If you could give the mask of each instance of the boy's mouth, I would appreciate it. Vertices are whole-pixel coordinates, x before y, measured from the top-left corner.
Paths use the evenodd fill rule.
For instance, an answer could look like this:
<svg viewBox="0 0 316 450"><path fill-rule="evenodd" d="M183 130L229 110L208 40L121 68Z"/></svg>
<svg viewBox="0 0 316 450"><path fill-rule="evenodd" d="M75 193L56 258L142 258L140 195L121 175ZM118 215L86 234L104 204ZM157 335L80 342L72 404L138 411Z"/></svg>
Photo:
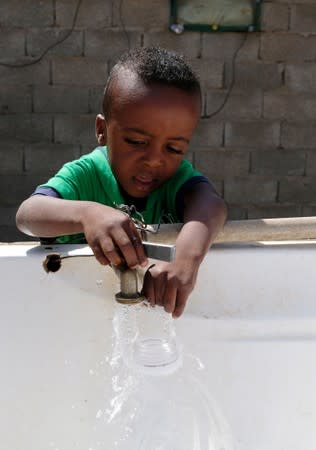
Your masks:
<svg viewBox="0 0 316 450"><path fill-rule="evenodd" d="M154 189L157 184L158 180L149 175L138 175L134 177L134 181L137 189L143 192L150 192Z"/></svg>

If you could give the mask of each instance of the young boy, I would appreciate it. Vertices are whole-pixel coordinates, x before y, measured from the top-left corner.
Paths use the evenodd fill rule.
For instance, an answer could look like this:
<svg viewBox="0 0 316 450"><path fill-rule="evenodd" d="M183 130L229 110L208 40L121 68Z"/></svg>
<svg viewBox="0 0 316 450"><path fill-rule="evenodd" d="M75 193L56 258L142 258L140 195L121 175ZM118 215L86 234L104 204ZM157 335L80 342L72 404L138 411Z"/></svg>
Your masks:
<svg viewBox="0 0 316 450"><path fill-rule="evenodd" d="M105 88L103 103L103 114L96 117L95 131L99 146L93 152L63 166L59 172L45 184L38 187L33 195L22 203L16 215L17 226L23 232L32 236L59 237L59 242L80 242L80 233L92 249L97 260L104 265L126 263L129 267L146 266L147 260L139 234L132 219L115 207L120 204L133 205L142 215L146 223L159 223L163 217L169 217L172 221L185 223L176 240L176 256L173 262L158 262L146 272L143 290L150 303L162 306L176 318L183 313L187 299L195 284L199 267L207 251L225 222L226 216L225 204L205 177L194 169L184 158L187 152L190 140L199 118L201 106L201 94L199 82L189 67L178 54L156 47L135 50L123 56L112 69Z"/></svg>

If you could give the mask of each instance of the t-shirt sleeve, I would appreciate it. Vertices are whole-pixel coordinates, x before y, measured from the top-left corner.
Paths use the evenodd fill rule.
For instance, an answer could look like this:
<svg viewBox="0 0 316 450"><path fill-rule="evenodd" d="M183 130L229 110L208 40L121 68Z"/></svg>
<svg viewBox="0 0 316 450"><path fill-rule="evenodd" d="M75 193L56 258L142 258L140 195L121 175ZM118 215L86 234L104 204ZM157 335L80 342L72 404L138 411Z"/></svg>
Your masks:
<svg viewBox="0 0 316 450"><path fill-rule="evenodd" d="M54 190L61 198L71 200L93 200L94 194L94 186L93 177L95 180L96 176L94 166L90 162L88 158L82 157L80 159L67 163L51 178L44 184L37 187L36 192L45 194L45 190L50 189Z"/></svg>
<svg viewBox="0 0 316 450"><path fill-rule="evenodd" d="M210 183L207 177L197 170L193 168L189 161L183 160L180 165L176 173L166 184L165 190L166 204L166 210L180 223L183 219L184 201L183 201L185 193L197 183L203 182Z"/></svg>
<svg viewBox="0 0 316 450"><path fill-rule="evenodd" d="M210 185L214 191L218 196L218 194L213 185L209 180L208 178L202 175L198 175L194 176L188 180L182 185L177 193L176 198L176 208L177 214L181 222L183 221L184 205L184 198L187 192L188 192L194 188L197 184L202 183L206 183Z"/></svg>
<svg viewBox="0 0 316 450"><path fill-rule="evenodd" d="M53 197L57 198L61 198L60 194L53 188L42 186L38 186L35 190L32 195L44 195Z"/></svg>

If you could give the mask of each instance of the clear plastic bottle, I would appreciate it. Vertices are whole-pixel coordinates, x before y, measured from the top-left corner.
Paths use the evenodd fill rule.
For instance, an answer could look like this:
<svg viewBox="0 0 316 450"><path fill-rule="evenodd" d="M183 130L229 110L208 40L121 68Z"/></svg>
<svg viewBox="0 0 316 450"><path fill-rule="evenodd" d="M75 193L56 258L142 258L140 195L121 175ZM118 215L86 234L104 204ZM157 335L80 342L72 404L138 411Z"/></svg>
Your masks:
<svg viewBox="0 0 316 450"><path fill-rule="evenodd" d="M187 367L187 360L184 365L173 373L157 376L145 375L142 381L141 388L136 395L141 399L142 410L134 423L130 449L137 450L233 450L231 431L219 407L204 386L192 367Z"/></svg>
<svg viewBox="0 0 316 450"><path fill-rule="evenodd" d="M94 450L102 450L110 448L117 450L233 450L231 431L220 407L212 397L202 381L203 364L193 356L184 353L177 340L173 319L159 307L152 308L146 304L118 306L114 321L115 344L110 362L112 385L112 393L107 399L107 406L98 416L98 423L95 428L98 445L90 448Z"/></svg>
<svg viewBox="0 0 316 450"><path fill-rule="evenodd" d="M133 363L135 367L148 373L157 372L167 372L174 371L181 363L181 349L177 339L172 315L164 311L162 307L158 306L152 307L148 302L143 302L136 306L135 314L136 316L136 330L135 339L133 343Z"/></svg>
<svg viewBox="0 0 316 450"><path fill-rule="evenodd" d="M110 407L106 414L99 430L104 436L100 450L111 448L118 450L233 450L233 441L230 428L221 409L202 382L199 371L194 360L186 355L183 359L183 366L179 367L173 372L163 373L159 370L147 371L143 373L129 369L116 385ZM99 450L98 448L92 447L93 450Z"/></svg>

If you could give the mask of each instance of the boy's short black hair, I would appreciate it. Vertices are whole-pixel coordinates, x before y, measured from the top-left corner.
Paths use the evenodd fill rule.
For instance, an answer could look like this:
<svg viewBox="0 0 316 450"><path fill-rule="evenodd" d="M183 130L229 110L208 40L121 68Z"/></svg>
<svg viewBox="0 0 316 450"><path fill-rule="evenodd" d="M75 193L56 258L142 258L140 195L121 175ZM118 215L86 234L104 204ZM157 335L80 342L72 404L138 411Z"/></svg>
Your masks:
<svg viewBox="0 0 316 450"><path fill-rule="evenodd" d="M201 91L199 79L185 60L183 56L175 52L158 47L146 47L132 50L122 55L122 56L113 67L110 73L104 90L103 107L104 116L107 118L110 112L112 99L111 90L112 85L121 69L128 69L135 73L145 84L158 83L176 87L188 93L197 93L201 96Z"/></svg>

